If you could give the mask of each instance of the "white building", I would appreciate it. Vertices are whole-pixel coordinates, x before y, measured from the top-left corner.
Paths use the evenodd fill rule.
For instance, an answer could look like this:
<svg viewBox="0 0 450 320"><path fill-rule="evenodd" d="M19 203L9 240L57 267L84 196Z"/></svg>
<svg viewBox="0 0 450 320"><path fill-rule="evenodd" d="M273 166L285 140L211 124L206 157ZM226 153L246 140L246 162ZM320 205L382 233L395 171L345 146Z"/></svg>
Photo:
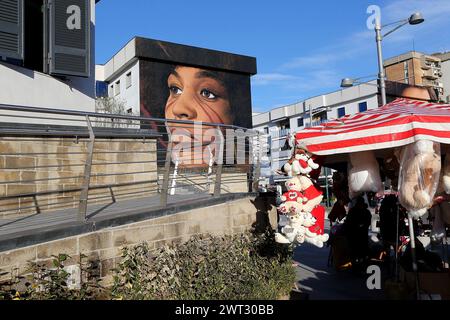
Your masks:
<svg viewBox="0 0 450 320"><path fill-rule="evenodd" d="M111 97L125 104L125 111L129 114L140 115L140 89L139 60L136 54L136 43L135 38L130 41L104 65L96 65L96 76L97 84L103 83L103 86L105 86L103 94L97 93L98 96L104 96Z"/></svg>
<svg viewBox="0 0 450 320"><path fill-rule="evenodd" d="M432 55L438 57L441 61L441 70L442 74L441 79L440 78L443 88L444 92L444 96L443 100L447 103L450 103L450 52L446 52L442 53L437 53Z"/></svg>
<svg viewBox="0 0 450 320"><path fill-rule="evenodd" d="M276 171L282 167L291 156L291 152L287 147L286 140L288 133L293 133L310 125L316 125L334 118L338 118L347 115L379 107L377 83L375 80L326 94L314 97L298 102L294 104L276 108L264 113L260 113L253 116L253 127L262 132L268 133L270 150L271 166L269 171L267 167L264 171L265 176L269 174L276 177Z"/></svg>
<svg viewBox="0 0 450 320"><path fill-rule="evenodd" d="M28 0L2 0L0 6L0 104L85 111L95 111L95 5L100 0L74 0L68 1Z"/></svg>

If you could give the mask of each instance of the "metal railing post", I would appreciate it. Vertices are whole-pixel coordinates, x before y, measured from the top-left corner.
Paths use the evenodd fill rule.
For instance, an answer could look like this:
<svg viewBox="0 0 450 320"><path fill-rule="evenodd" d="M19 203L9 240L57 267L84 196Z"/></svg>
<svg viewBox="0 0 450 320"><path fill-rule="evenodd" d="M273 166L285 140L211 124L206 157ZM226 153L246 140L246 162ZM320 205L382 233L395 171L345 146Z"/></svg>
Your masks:
<svg viewBox="0 0 450 320"><path fill-rule="evenodd" d="M79 203L79 210L78 217L80 221L86 221L87 206L88 202L89 188L91 173L92 166L93 154L95 139L95 135L88 115L86 115L86 120L89 132L88 152L85 164L84 174L83 181L81 188Z"/></svg>
<svg viewBox="0 0 450 320"><path fill-rule="evenodd" d="M172 137L170 133L170 130L166 130L168 131L168 144L166 154L165 164L163 176L163 181L161 190L160 203L161 206L166 207L167 205L168 197L168 193L170 174L170 166L172 159L172 154L173 144ZM166 128L168 127L167 124L167 120L166 123Z"/></svg>
<svg viewBox="0 0 450 320"><path fill-rule="evenodd" d="M256 162L256 167L254 167L254 171L253 182L252 187L253 185L253 192L258 192L259 188L260 173L261 169L261 164L260 162L262 154L262 149L261 136L259 132L257 132L257 143Z"/></svg>
<svg viewBox="0 0 450 320"><path fill-rule="evenodd" d="M223 168L223 157L225 140L220 127L217 127L217 132L218 132L217 136L218 140L215 142L218 143L219 144L219 148L217 148L217 144L215 149L217 153L217 163L216 176L214 188L214 195L215 197L220 196L221 190L222 166Z"/></svg>

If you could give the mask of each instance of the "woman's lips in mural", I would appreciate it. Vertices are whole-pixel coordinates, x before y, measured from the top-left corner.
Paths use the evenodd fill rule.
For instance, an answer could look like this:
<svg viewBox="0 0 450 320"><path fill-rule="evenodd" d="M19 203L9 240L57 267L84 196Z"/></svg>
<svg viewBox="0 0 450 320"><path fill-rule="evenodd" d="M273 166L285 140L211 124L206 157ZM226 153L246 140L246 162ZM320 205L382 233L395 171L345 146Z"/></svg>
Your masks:
<svg viewBox="0 0 450 320"><path fill-rule="evenodd" d="M188 142L190 141L195 143L199 143L205 145L205 144L209 144L215 140L215 137L210 134L205 134L205 129L203 128L199 130L189 129L185 128L178 128L174 127L176 128L170 128L170 132L173 137L184 137L175 139L179 142Z"/></svg>

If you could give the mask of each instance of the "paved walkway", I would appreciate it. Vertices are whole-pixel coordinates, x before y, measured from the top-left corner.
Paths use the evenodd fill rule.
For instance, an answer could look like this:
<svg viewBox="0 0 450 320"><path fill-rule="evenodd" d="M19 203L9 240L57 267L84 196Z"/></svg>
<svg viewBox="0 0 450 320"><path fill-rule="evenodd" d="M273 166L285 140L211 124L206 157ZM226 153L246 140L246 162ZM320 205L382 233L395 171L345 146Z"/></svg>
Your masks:
<svg viewBox="0 0 450 320"><path fill-rule="evenodd" d="M367 289L366 282L368 275L364 273L360 274L350 271L337 271L331 266L327 266L328 257L330 248L325 246L322 248L318 248L309 244L304 244L296 248L294 255L294 259L299 265L297 268L297 277L299 289L303 292L308 294L310 300L371 300L386 299L382 290L371 290ZM325 231L329 234L329 229Z"/></svg>

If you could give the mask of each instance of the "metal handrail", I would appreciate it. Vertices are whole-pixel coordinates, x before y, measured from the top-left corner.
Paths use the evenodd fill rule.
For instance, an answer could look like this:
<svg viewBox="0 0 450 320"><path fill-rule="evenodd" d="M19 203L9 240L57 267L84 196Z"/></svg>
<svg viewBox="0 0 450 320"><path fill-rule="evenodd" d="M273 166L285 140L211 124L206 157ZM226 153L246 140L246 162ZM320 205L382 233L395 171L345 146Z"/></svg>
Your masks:
<svg viewBox="0 0 450 320"><path fill-rule="evenodd" d="M252 131L257 132L256 130L251 129L233 125L229 125L217 123L203 122L197 122L188 120L166 119L148 117L114 114L70 110L66 110L49 108L33 107L16 105L4 104L0 104L0 110L18 111L40 113L66 115L85 117L87 116L91 117L119 119L141 121L145 121L166 122L178 124L193 124L200 123L205 126L219 127L223 127L248 131ZM60 120L74 121L75 120L69 119L57 119Z"/></svg>
<svg viewBox="0 0 450 320"><path fill-rule="evenodd" d="M18 159L16 163L3 162L3 171L19 173L5 179L0 173L0 184L6 185L37 184L58 187L52 190L35 189L35 192L23 192L15 194L6 193L0 196L0 212L14 212L14 203L17 203L17 212L29 212L24 210L35 207L37 213L41 212L41 206L36 199L43 197L46 209L52 206L62 207L66 204L78 202L79 219L84 222L87 218L87 206L89 200L106 199L110 197L101 191L90 195L90 191L101 189L110 189L112 199L115 200L112 188L148 184L141 191L136 188L117 190L123 194L130 195L154 193L159 196L161 206L165 207L168 202L168 195L174 187L169 187L168 182L173 168L172 159L172 138L170 130L158 130L173 123L178 128L190 128L198 123L208 128L215 128L220 140L215 142L217 161L208 165L216 168L210 173L211 180L205 183L197 182L188 175L181 173L176 179L186 181L210 192L205 186L214 184L213 196L219 196L224 184L235 181L256 183L259 176L259 160L262 152L261 141L263 134L256 130L226 124L123 115L0 104L0 110L12 111L8 114L0 113L0 117L7 117L8 122L1 122L0 137L7 137L2 140L12 144L16 141L33 142L35 136L41 143L54 142L57 148L61 147L59 138L74 138L73 143L78 144L81 140L87 151L69 143L67 148L46 151L36 150L6 150L0 156L11 156ZM112 142L151 141L155 144L155 149L148 148L128 149L114 149L98 150L93 148L98 142L103 143L113 138ZM222 163L225 151L229 150L227 138L232 138L235 153L244 152L246 162L257 159L256 165ZM112 119L112 127L97 127L93 125L98 118ZM116 171L92 172L92 166L114 166ZM126 156L134 154L153 154L151 160L147 158L131 159ZM32 157L37 160L34 164L20 163L21 157ZM135 181L118 183L119 177L130 175ZM43 176L22 175L22 171L44 172ZM44 123L21 123L29 118L42 119ZM91 185L91 179L103 179L94 182L118 181L111 183ZM232 130L236 133L229 137L223 134L224 128ZM164 150L158 148L156 141L165 143L169 146ZM246 174L241 178L229 179L228 174ZM204 178L209 175L205 172L198 172L194 170L193 174ZM158 123L149 129L140 127L148 125L149 120ZM42 157L55 163L37 163ZM106 157L112 154L111 158L102 158L94 160L93 154ZM50 175L54 172L67 171L64 175ZM156 174L157 179L150 179L146 174ZM245 146L252 144L252 155ZM33 113L33 115L23 117L21 113ZM80 173L77 167L84 167L84 173ZM74 200L66 201L66 194ZM75 126L69 125L74 121L78 121ZM62 199L53 204L53 199ZM85 126L78 123L85 121ZM78 155L72 160L71 155ZM21 120L13 121L14 117ZM53 121L48 125L47 120ZM202 147L209 144L205 142ZM34 201L34 206L29 205ZM41 113L48 116L40 116ZM63 115L68 117L57 117ZM76 119L70 117L81 117ZM56 194L58 198L52 196Z"/></svg>

